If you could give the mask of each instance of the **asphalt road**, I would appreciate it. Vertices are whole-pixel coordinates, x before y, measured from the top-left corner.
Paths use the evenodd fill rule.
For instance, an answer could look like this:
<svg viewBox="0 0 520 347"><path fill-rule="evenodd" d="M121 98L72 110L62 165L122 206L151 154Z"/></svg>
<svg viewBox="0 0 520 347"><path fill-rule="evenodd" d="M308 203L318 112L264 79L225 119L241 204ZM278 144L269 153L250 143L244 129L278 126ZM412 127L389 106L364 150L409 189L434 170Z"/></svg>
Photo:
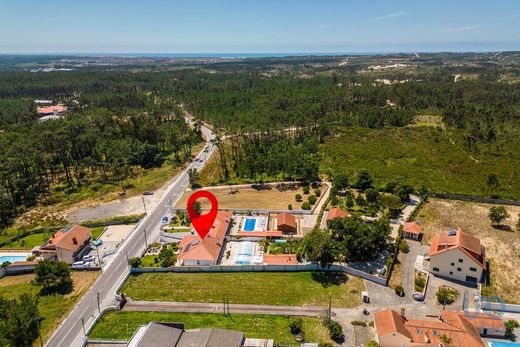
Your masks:
<svg viewBox="0 0 520 347"><path fill-rule="evenodd" d="M159 235L162 217L168 214L170 206L170 201L175 202L182 194L189 185L187 170L194 168L199 170L205 165L205 160L209 159L215 150L214 146L209 142L214 138L214 134L207 128L202 127L202 131L208 142L209 152L201 151L194 160L171 184L168 188L168 192L162 200L157 204L153 210L149 210L148 213L120 247L113 259L103 270L103 272L91 288L80 300L67 317L47 342L45 346L56 347L83 346L84 342L84 331L89 329L94 324L94 320L100 309L116 305L115 291L125 280L129 272L127 257L141 256L145 248L145 237L148 242L159 239ZM83 326L82 319L85 321Z"/></svg>

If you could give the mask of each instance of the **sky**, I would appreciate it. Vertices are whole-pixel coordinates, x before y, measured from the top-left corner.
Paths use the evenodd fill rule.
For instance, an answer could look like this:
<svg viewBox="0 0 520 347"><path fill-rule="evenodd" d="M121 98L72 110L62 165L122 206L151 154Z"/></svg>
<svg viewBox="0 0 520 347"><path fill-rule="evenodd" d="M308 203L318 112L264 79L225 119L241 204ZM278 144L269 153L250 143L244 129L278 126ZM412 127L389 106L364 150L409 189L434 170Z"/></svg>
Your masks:
<svg viewBox="0 0 520 347"><path fill-rule="evenodd" d="M415 0L411 1L397 0L315 0L140 0L88 0L82 1L66 0L0 0L0 53L245 53L380 52L449 51L485 51L520 50L520 0Z"/></svg>

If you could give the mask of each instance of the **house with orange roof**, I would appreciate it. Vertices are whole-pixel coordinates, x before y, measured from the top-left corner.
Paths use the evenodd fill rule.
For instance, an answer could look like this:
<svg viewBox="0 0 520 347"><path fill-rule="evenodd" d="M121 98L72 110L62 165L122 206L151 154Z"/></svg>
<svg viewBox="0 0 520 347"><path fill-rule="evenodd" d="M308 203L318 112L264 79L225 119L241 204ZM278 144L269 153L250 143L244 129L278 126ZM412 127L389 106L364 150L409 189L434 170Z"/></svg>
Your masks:
<svg viewBox="0 0 520 347"><path fill-rule="evenodd" d="M184 237L180 242L179 245L180 252L177 258L180 266L202 265L205 266L212 265L216 265L220 256L224 241L232 220L232 213L228 211L219 211L216 217L211 229L206 237L202 241L197 234Z"/></svg>
<svg viewBox="0 0 520 347"><path fill-rule="evenodd" d="M422 235L422 229L421 225L414 221L412 222L406 222L403 226L403 237L406 238L414 240L420 240L420 239Z"/></svg>
<svg viewBox="0 0 520 347"><path fill-rule="evenodd" d="M88 246L92 236L91 229L80 225L75 225L69 228L64 228L53 234L43 246L33 249L33 255L42 257L46 259L55 259L71 264L82 257L89 248Z"/></svg>
<svg viewBox="0 0 520 347"><path fill-rule="evenodd" d="M405 316L405 310L401 308L401 314L388 308L387 310L379 311L374 314L374 325L376 330L376 334L380 347L436 346L447 346L483 347L487 346L480 335L492 336L481 332L496 331L495 328L502 319L497 316L489 314L480 314L482 319L472 319L473 312L464 312L442 311L437 319L433 320L410 319Z"/></svg>
<svg viewBox="0 0 520 347"><path fill-rule="evenodd" d="M327 224L332 220L336 218L348 218L349 215L348 212L344 211L343 209L337 208L332 208L328 211L326 219Z"/></svg>
<svg viewBox="0 0 520 347"><path fill-rule="evenodd" d="M297 224L295 216L291 214L287 213L281 213L277 215L277 230L282 232L284 234L296 234L297 232Z"/></svg>
<svg viewBox="0 0 520 347"><path fill-rule="evenodd" d="M486 267L485 247L481 243L479 239L464 232L460 228L457 230L453 230L435 235L432 240L427 260L429 260L428 268L431 274L475 285L483 280Z"/></svg>
<svg viewBox="0 0 520 347"><path fill-rule="evenodd" d="M37 112L40 116L53 115L58 115L63 112L67 110L67 107L63 105L50 105L52 106L39 107L37 108Z"/></svg>

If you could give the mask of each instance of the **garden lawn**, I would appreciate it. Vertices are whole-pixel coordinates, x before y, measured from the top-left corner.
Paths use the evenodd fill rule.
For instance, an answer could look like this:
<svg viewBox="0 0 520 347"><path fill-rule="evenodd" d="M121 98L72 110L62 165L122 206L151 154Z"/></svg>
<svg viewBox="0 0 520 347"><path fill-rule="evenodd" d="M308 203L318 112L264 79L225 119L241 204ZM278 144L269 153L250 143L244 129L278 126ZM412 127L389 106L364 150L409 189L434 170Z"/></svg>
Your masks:
<svg viewBox="0 0 520 347"><path fill-rule="evenodd" d="M357 307L361 302L360 296L364 286L363 282L360 278L333 273L308 272L273 273L242 272L244 273L147 273L130 276L121 291L125 293L134 300L193 302L221 302L224 294L228 294L231 304L255 304L301 306L327 306L329 301L329 294L332 298L332 307Z"/></svg>
<svg viewBox="0 0 520 347"><path fill-rule="evenodd" d="M6 245L1 249L27 249L29 250L36 246L41 246L50 238L51 234L50 232L43 232L45 233L40 233L29 235L19 240Z"/></svg>
<svg viewBox="0 0 520 347"><path fill-rule="evenodd" d="M81 272L73 272L72 275L74 284L74 288L72 292L66 295L59 295L59 294L43 296L39 296L38 310L43 319L41 326L41 333L44 341L49 338L52 333L62 321L78 300L92 284L98 276L99 272L86 271ZM41 287L32 285L31 282L34 278L34 274L26 274L28 275L8 276L0 279L0 292L3 297L11 299L18 297L23 294L38 295Z"/></svg>
<svg viewBox="0 0 520 347"><path fill-rule="evenodd" d="M205 328L213 327L244 332L247 338L269 338L274 339L275 343L287 345L296 342L290 332L289 325L292 318L287 316L265 315L232 314L230 318L221 314L193 313L155 312L113 311L105 314L90 333L89 338L96 339L106 339L129 340L139 325L145 325L152 321L167 322L183 322L186 329ZM302 317L304 323L303 328L307 342L332 342L328 336L328 332L319 318L311 317Z"/></svg>
<svg viewBox="0 0 520 347"><path fill-rule="evenodd" d="M388 181L401 179L417 188L424 186L435 192L459 194L488 195L486 182L488 174L495 173L501 182L500 188L496 192L502 197L520 200L520 182L517 163L520 162L520 143L517 139L519 135L517 130L504 131L496 142L490 145L479 145L479 153L468 152L464 148L463 130L443 130L437 127L413 126L415 127L374 129L351 127L340 127L336 133L326 138L325 144L321 145L320 150L322 156L321 171L331 176L340 173L348 174L350 182L354 182L356 173L363 169L368 170L377 186L384 186Z"/></svg>

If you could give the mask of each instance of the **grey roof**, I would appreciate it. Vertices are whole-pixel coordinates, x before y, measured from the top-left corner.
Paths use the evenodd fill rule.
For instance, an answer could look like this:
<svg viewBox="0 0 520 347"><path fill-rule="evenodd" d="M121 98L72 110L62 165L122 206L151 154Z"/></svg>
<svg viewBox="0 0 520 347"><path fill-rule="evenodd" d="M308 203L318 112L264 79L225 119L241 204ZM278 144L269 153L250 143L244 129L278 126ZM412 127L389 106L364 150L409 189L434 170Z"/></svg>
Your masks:
<svg viewBox="0 0 520 347"><path fill-rule="evenodd" d="M183 333L183 329L175 327L174 325L165 323L166 324L161 323L151 322L148 326L143 336L139 342L138 342L137 346L142 347L168 347L175 346Z"/></svg>
<svg viewBox="0 0 520 347"><path fill-rule="evenodd" d="M177 347L240 347L245 337L242 332L213 328L208 328L204 329L200 329L186 330L182 335L176 346Z"/></svg>

